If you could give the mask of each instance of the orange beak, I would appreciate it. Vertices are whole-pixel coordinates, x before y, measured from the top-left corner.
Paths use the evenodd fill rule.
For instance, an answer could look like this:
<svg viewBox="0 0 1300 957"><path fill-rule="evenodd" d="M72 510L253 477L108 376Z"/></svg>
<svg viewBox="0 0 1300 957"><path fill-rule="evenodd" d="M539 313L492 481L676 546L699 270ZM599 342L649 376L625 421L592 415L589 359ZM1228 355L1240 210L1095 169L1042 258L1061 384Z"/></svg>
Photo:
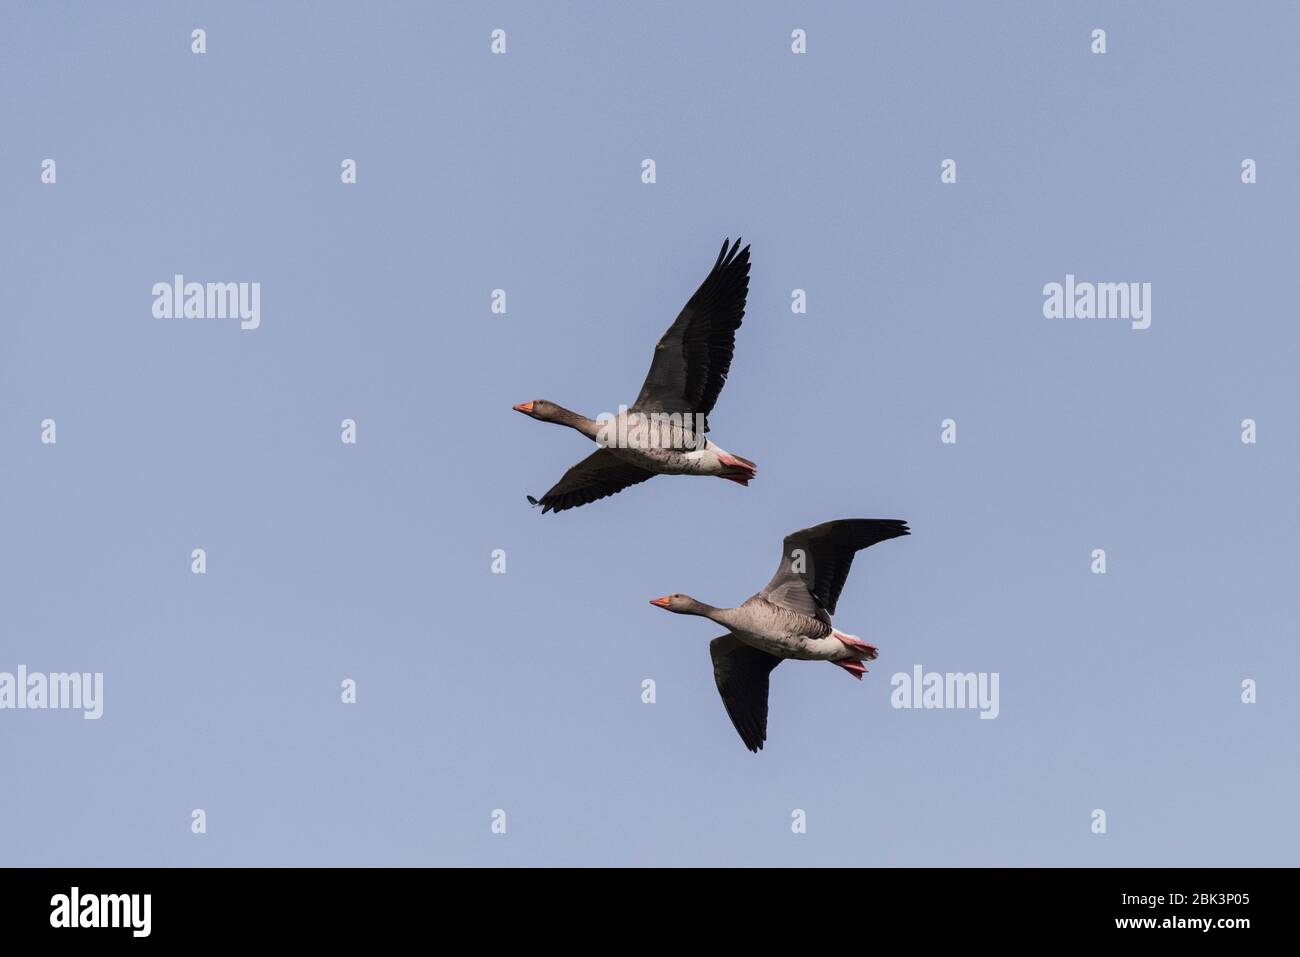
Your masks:
<svg viewBox="0 0 1300 957"><path fill-rule="evenodd" d="M512 407L515 410L526 414L532 411L534 404L532 401L517 404Z"/></svg>
<svg viewBox="0 0 1300 957"><path fill-rule="evenodd" d="M662 597L650 600L650 604L663 608L667 608L669 604L669 596L664 596Z"/></svg>

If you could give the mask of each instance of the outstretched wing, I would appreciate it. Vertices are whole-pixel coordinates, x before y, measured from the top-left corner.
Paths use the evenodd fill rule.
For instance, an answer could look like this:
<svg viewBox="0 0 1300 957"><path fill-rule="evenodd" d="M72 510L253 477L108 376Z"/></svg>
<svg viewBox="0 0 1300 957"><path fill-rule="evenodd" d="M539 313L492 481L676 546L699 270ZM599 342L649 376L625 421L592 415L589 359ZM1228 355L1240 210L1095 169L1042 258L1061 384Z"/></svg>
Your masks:
<svg viewBox="0 0 1300 957"><path fill-rule="evenodd" d="M608 449L601 448L569 469L557 484L539 500L528 495L529 502L535 505L540 504L544 514L549 511L558 512L583 505L617 493L628 487L653 477L654 473L624 461Z"/></svg>
<svg viewBox="0 0 1300 957"><path fill-rule="evenodd" d="M792 533L784 538L782 555L776 574L759 594L775 604L829 622L857 551L882 541L910 534L907 524L900 520L862 519L846 519L832 521Z"/></svg>
<svg viewBox="0 0 1300 957"><path fill-rule="evenodd" d="M725 240L714 267L656 346L651 368L631 410L636 411L709 415L728 376L734 350L735 334L742 322L748 290L749 246L739 249L740 239L732 244Z"/></svg>
<svg viewBox="0 0 1300 957"><path fill-rule="evenodd" d="M747 748L753 752L761 750L766 737L770 672L783 660L745 644L730 633L710 641L710 652L713 663L715 680L725 708L733 724Z"/></svg>

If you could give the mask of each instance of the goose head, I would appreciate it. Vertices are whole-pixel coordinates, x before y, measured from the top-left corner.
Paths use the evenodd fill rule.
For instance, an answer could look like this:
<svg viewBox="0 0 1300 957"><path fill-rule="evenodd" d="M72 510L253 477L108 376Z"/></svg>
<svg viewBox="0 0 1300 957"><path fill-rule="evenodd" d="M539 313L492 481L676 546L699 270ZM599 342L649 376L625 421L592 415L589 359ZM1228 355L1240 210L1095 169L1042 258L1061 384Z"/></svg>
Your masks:
<svg viewBox="0 0 1300 957"><path fill-rule="evenodd" d="M540 421L555 421L564 411L561 407L554 403L544 399L540 399L513 405L513 409Z"/></svg>
<svg viewBox="0 0 1300 957"><path fill-rule="evenodd" d="M706 614L710 607L687 595L681 594L672 594L650 600L650 604L680 614L688 614L701 615Z"/></svg>

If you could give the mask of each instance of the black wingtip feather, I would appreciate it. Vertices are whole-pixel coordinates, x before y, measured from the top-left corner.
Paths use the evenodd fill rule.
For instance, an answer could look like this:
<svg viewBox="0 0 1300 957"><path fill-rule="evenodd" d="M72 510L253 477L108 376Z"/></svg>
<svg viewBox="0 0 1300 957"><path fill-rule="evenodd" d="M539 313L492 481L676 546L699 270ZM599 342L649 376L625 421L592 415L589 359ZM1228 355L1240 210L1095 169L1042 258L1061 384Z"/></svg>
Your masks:
<svg viewBox="0 0 1300 957"><path fill-rule="evenodd" d="M713 268L713 271L738 265L743 266L743 272L747 277L748 269L748 257L751 245L746 245L741 249L742 238L738 237L733 243L729 238L724 240L722 248Z"/></svg>
<svg viewBox="0 0 1300 957"><path fill-rule="evenodd" d="M713 268L715 271L719 268L727 257L728 250L730 243L729 238L725 238L721 250Z"/></svg>

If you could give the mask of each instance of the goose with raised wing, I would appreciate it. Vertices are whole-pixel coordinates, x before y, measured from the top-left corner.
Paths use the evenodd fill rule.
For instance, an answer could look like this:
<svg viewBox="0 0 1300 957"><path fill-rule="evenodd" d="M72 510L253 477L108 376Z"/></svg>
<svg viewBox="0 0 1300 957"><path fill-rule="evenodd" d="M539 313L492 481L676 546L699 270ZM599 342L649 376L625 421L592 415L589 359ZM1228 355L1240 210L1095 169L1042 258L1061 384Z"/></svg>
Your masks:
<svg viewBox="0 0 1300 957"><path fill-rule="evenodd" d="M734 352L735 334L742 322L747 297L750 262L749 245L741 249L739 239L733 244L725 240L715 265L656 346L651 368L632 406L594 420L544 399L517 404L512 408L535 419L568 426L602 446L569 470L540 500L528 496L529 503L542 506L542 512L567 510L610 496L659 474L717 476L745 485L756 475L755 463L727 452L703 435L709 430L708 419L727 377Z"/></svg>
<svg viewBox="0 0 1300 957"><path fill-rule="evenodd" d="M766 740L770 673L783 659L829 661L859 680L867 670L864 663L877 657L877 647L832 627L831 618L856 553L876 543L911 534L905 521L878 519L838 519L792 533L784 539L781 561L771 581L758 593L736 608L717 608L680 593L651 600L651 604L681 614L702 616L726 627L729 633L712 640L710 646L716 684L728 715L747 748L756 753Z"/></svg>

